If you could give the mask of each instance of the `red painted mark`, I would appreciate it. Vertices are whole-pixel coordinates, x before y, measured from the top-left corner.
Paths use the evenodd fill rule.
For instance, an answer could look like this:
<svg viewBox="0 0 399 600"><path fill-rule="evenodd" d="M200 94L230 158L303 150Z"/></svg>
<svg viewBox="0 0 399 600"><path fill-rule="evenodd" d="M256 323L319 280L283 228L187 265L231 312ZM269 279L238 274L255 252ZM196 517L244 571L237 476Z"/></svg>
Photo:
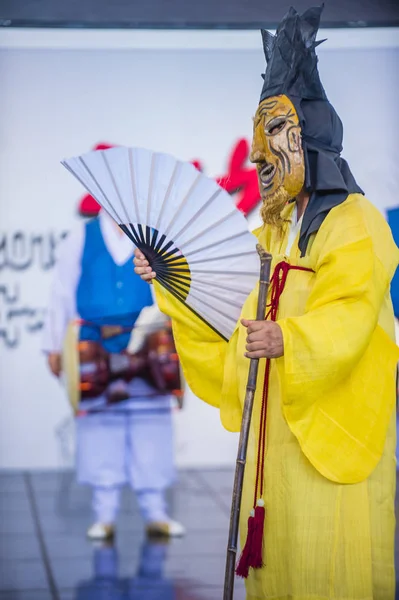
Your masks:
<svg viewBox="0 0 399 600"><path fill-rule="evenodd" d="M257 205L260 201L257 173L256 168L247 165L250 149L248 141L242 137L233 148L229 161L227 174L217 179L218 184L231 194L237 193L236 205L244 215L248 215Z"/></svg>

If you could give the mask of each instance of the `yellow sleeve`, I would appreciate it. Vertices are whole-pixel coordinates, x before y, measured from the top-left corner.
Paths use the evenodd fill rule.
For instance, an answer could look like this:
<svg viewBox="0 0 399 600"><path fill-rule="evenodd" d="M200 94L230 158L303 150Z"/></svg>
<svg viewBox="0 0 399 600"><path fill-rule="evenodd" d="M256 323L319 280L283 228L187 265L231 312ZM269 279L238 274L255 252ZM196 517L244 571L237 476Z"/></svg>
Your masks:
<svg viewBox="0 0 399 600"><path fill-rule="evenodd" d="M214 331L184 304L177 299L158 283L154 280L154 286L157 302L161 311L171 317L174 337L185 379L189 387L196 396L215 407L219 407L222 391L225 355L228 343Z"/></svg>
<svg viewBox="0 0 399 600"><path fill-rule="evenodd" d="M382 310L391 310L387 297L391 280L398 261L398 251L394 243L388 244L389 253L384 265L374 247L376 240L367 235L355 237L352 229L348 238L357 240L346 244L338 222L336 234L330 233L318 260L314 285L303 316L279 320L284 340L284 356L277 361L282 394L283 410L288 424L309 460L325 477L340 483L355 483L367 478L377 464L383 451L389 422L395 402L395 375L399 352L397 346L378 323ZM388 228L380 234L390 235Z"/></svg>

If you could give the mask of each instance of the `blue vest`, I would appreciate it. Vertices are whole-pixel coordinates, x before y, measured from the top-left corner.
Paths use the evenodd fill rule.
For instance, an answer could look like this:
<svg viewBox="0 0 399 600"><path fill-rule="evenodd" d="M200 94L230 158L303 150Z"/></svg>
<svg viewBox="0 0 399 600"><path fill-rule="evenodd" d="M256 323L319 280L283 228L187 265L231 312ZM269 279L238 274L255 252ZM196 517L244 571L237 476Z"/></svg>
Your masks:
<svg viewBox="0 0 399 600"><path fill-rule="evenodd" d="M87 223L85 229L85 240L81 268L81 275L77 290L77 311L80 317L87 322L80 327L80 340L88 340L99 341L108 352L120 352L126 349L130 338L130 333L138 316L143 308L153 304L151 292L148 284L135 274L131 256L124 265L119 266L115 263L106 246L101 231L99 219L94 219ZM124 333L106 340L101 339L101 325L120 325L128 330Z"/></svg>
<svg viewBox="0 0 399 600"><path fill-rule="evenodd" d="M387 211L388 221L391 228L394 240L397 246L399 246L399 208L392 208ZM391 282L391 296L393 304L395 317L399 319L399 270L398 268Z"/></svg>

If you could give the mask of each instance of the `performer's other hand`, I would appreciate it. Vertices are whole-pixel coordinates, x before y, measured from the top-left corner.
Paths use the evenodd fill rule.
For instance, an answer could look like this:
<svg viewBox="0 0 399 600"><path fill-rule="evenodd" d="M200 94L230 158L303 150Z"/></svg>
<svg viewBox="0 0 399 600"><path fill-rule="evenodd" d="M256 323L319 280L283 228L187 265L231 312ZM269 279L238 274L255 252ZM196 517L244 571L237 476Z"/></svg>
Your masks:
<svg viewBox="0 0 399 600"><path fill-rule="evenodd" d="M247 328L247 340L245 356L249 358L277 358L284 355L284 344L282 331L279 325L272 321L253 321L245 319L241 319L241 324Z"/></svg>
<svg viewBox="0 0 399 600"><path fill-rule="evenodd" d="M48 356L48 364L51 371L54 376L59 377L61 373L62 367L61 355L58 353L50 353Z"/></svg>
<svg viewBox="0 0 399 600"><path fill-rule="evenodd" d="M155 278L156 274L149 265L148 261L139 249L136 249L134 253L135 257L133 261L135 266L135 273L139 275L144 281L151 283L151 280Z"/></svg>

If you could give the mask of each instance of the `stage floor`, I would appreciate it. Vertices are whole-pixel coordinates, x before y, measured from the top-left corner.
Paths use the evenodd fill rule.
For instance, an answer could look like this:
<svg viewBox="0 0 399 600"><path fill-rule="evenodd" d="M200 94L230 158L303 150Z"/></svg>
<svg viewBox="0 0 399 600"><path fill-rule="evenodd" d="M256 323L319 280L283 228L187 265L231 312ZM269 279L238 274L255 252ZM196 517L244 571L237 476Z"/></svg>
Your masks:
<svg viewBox="0 0 399 600"><path fill-rule="evenodd" d="M0 600L221 600L229 516L230 497L233 474L231 470L195 470L180 472L180 481L170 495L172 517L182 522L187 529L186 537L169 542L146 542L143 532L143 526L133 495L127 487L124 491L115 545L93 544L86 540L85 532L91 521L90 502L90 489L76 485L72 472L52 472L0 473ZM238 579L235 600L244 600L244 585Z"/></svg>
<svg viewBox="0 0 399 600"><path fill-rule="evenodd" d="M180 481L170 495L171 515L187 527L187 537L166 543L161 541L145 541L142 524L134 498L129 489L124 490L115 544L93 544L86 540L85 531L91 520L90 505L90 489L76 485L72 472L52 472L0 473L0 600L221 600L233 470L193 470L180 472ZM241 580L236 580L235 600L245 600L244 587ZM397 567L399 559L397 542Z"/></svg>

